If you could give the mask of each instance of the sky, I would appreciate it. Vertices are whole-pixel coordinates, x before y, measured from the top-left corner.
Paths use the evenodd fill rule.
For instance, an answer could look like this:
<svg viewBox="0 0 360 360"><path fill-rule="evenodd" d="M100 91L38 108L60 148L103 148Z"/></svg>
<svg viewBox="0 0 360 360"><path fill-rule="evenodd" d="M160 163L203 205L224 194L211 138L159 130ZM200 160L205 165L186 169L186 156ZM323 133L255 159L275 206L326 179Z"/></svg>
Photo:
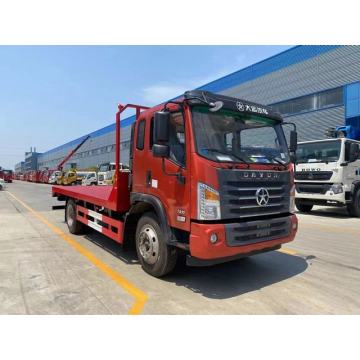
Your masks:
<svg viewBox="0 0 360 360"><path fill-rule="evenodd" d="M114 122L117 103L135 103L149 106L157 104L179 95L185 91L193 89L285 50L291 46L264 46L0 46L0 167L13 169L16 162L24 160L24 152L35 146L38 152L43 152L110 124Z"/></svg>

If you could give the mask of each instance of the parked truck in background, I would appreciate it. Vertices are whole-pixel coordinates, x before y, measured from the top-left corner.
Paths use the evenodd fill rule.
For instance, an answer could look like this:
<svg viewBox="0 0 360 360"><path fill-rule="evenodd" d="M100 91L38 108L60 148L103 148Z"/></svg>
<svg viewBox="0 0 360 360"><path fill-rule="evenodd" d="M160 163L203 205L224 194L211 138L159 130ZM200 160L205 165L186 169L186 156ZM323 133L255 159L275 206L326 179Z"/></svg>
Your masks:
<svg viewBox="0 0 360 360"><path fill-rule="evenodd" d="M314 205L346 207L350 215L360 217L360 142L352 139L344 138L334 138L330 139L304 142L299 143L297 151L297 160L295 177L296 189L296 206L300 212L310 212Z"/></svg>
<svg viewBox="0 0 360 360"><path fill-rule="evenodd" d="M94 170L94 172L88 172L88 173L84 179L83 177L82 184L84 186L86 186L97 185L98 177L97 178L97 174Z"/></svg>
<svg viewBox="0 0 360 360"><path fill-rule="evenodd" d="M104 163L100 165L99 166L98 175L97 173L98 179L98 185L111 185L113 184L116 165L114 162L107 162L109 163ZM128 172L130 168L126 165L120 162L119 167L119 171L122 172Z"/></svg>
<svg viewBox="0 0 360 360"><path fill-rule="evenodd" d="M48 183L51 184L56 184L57 182L57 177L58 179L59 175L60 177L62 172L60 170L57 170L53 171L49 178Z"/></svg>
<svg viewBox="0 0 360 360"><path fill-rule="evenodd" d="M134 242L140 263L145 271L158 278L172 271L180 254L186 254L187 264L193 266L211 265L278 249L284 244L293 240L297 231L297 219L294 213L294 200L295 196L293 166L282 127L283 123L282 117L267 107L243 100L202 91L190 91L178 100L150 108L133 104L119 105L116 120L115 181L113 185L92 187L76 186L71 187L53 186L51 193L61 201L65 201L65 219L70 232L76 234L81 233L88 226L121 244ZM132 127L130 150L130 172L120 172L120 113L129 108L136 109L136 120ZM296 149L296 132L292 130L290 148L293 153Z"/></svg>
<svg viewBox="0 0 360 360"><path fill-rule="evenodd" d="M107 185L107 180L111 179L112 177L112 175L115 171L116 167L115 163L111 163L107 162L109 163L104 163L99 165L97 176L98 178L98 185Z"/></svg>
<svg viewBox="0 0 360 360"><path fill-rule="evenodd" d="M10 170L1 169L0 172L0 179L1 177L4 181L4 182L8 183L12 183L13 177L13 172L14 171Z"/></svg>
<svg viewBox="0 0 360 360"><path fill-rule="evenodd" d="M57 182L55 182L59 185L69 186L70 185L77 185L78 183L78 177L77 172L75 169L71 169L66 171L61 171L59 176L57 178Z"/></svg>

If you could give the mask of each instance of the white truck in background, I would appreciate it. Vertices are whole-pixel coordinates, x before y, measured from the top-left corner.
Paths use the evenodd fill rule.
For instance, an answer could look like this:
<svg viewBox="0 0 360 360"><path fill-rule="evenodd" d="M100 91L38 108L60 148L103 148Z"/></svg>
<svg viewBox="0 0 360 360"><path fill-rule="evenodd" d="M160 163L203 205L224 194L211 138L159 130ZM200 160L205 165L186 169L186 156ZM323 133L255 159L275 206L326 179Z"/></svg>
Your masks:
<svg viewBox="0 0 360 360"><path fill-rule="evenodd" d="M54 172L50 175L48 182L50 184L56 184L57 182L57 178L62 175L60 174L63 173L59 170L58 170Z"/></svg>
<svg viewBox="0 0 360 360"><path fill-rule="evenodd" d="M82 185L85 186L97 185L98 183L98 179L97 174L94 170L94 172L88 172L86 176L82 179Z"/></svg>
<svg viewBox="0 0 360 360"><path fill-rule="evenodd" d="M360 217L360 142L351 139L343 138L334 138L334 139L300 142L296 153L296 164L295 179L296 195L295 202L296 206L300 212L310 212L314 205L329 206L346 206L350 215Z"/></svg>
<svg viewBox="0 0 360 360"><path fill-rule="evenodd" d="M115 173L115 169L116 167L115 162L110 162L112 163L104 163L100 165L99 164L98 177L98 185L112 185L113 183L113 178ZM130 171L128 166L120 162L119 167L120 172L128 172Z"/></svg>
<svg viewBox="0 0 360 360"><path fill-rule="evenodd" d="M107 182L112 179L112 176L115 170L115 163L104 163L100 165L99 164L98 175L97 173L98 179L97 185L108 185Z"/></svg>

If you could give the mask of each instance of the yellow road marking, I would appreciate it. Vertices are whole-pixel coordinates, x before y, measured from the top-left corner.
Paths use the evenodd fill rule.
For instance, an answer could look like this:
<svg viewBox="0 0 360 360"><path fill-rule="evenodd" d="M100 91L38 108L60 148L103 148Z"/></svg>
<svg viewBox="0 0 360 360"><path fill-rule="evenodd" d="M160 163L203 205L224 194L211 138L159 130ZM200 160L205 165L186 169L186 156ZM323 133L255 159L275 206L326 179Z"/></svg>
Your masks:
<svg viewBox="0 0 360 360"><path fill-rule="evenodd" d="M44 217L21 200L16 197L15 195L8 191L7 193L13 197L17 201L25 208L28 210L36 217L64 240L82 255L86 258L101 271L109 277L116 283L128 292L131 296L135 298L135 301L128 313L133 315L140 314L148 298L148 297L144 292L140 290L130 282L122 276L100 260L92 253L68 235L64 233L61 229L51 223Z"/></svg>
<svg viewBox="0 0 360 360"><path fill-rule="evenodd" d="M276 251L290 255L296 255L297 253L297 252L291 249L287 248L282 248Z"/></svg>

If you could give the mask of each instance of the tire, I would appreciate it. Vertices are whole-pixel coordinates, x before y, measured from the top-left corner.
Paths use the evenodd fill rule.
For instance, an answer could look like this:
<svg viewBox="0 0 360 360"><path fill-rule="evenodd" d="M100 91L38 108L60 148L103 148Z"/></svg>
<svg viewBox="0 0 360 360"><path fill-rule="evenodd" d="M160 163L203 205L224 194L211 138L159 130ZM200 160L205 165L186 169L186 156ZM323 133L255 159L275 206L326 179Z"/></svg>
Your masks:
<svg viewBox="0 0 360 360"><path fill-rule="evenodd" d="M350 215L356 217L360 217L360 187L359 187L354 194L352 203L347 206L348 211Z"/></svg>
<svg viewBox="0 0 360 360"><path fill-rule="evenodd" d="M86 228L86 226L82 223L76 219L76 205L74 201L75 200L69 200L66 205L65 213L65 217L68 228L70 233L73 234L80 234L85 232Z"/></svg>
<svg viewBox="0 0 360 360"><path fill-rule="evenodd" d="M0 192L3 188L3 187L0 183Z"/></svg>
<svg viewBox="0 0 360 360"><path fill-rule="evenodd" d="M308 213L312 210L313 206L314 205L304 204L299 201L296 201L295 199L295 204L297 208L300 212L307 213Z"/></svg>
<svg viewBox="0 0 360 360"><path fill-rule="evenodd" d="M177 260L177 248L167 245L165 237L160 227L157 217L153 213L149 212L143 215L139 220L137 225L135 242L138 258L145 272L155 277L161 277L171 272L175 267Z"/></svg>

